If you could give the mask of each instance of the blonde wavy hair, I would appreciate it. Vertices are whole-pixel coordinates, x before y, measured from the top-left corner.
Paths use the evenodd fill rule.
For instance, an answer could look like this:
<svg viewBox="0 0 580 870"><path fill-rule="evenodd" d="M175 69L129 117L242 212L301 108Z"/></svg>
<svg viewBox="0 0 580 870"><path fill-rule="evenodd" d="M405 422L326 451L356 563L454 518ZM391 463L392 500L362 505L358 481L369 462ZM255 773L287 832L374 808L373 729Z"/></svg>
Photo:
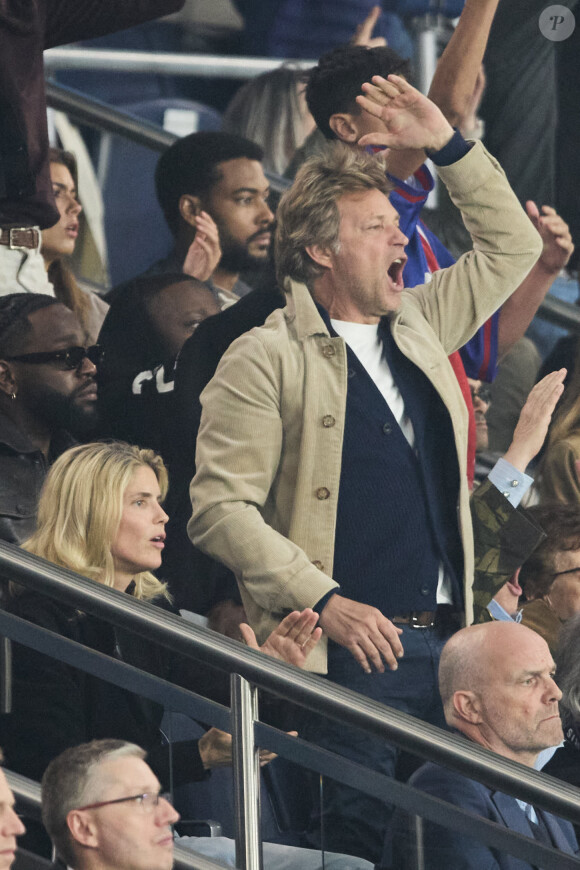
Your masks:
<svg viewBox="0 0 580 870"><path fill-rule="evenodd" d="M328 145L324 152L305 161L298 171L293 184L282 196L276 212L275 256L277 279L282 288L286 276L310 286L325 271L324 267L316 263L307 252L307 247L314 245L328 248L336 253L339 247L340 217L338 202L341 197L376 189L388 196L394 185L386 178L383 161L359 149L354 149L339 141Z"/></svg>
<svg viewBox="0 0 580 870"><path fill-rule="evenodd" d="M82 444L63 453L52 466L43 485L39 501L37 530L21 547L26 550L62 567L67 568L107 586L113 587L115 571L111 549L121 521L124 494L135 472L141 467L150 467L158 480L162 498L166 496L168 485L167 471L161 457L149 449L144 449L122 442ZM160 595L170 599L166 586L148 570L134 576L135 588L134 597L141 600L150 600Z"/></svg>

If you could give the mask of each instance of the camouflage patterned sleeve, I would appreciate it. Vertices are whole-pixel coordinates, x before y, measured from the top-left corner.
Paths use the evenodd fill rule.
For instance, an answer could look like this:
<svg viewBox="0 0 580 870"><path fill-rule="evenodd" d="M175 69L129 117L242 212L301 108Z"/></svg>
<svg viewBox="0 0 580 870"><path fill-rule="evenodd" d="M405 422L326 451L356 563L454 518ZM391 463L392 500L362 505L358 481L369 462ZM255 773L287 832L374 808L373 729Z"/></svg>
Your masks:
<svg viewBox="0 0 580 870"><path fill-rule="evenodd" d="M496 593L512 576L545 537L545 533L523 513L512 506L502 493L487 479L474 492L471 499L471 508L474 536L474 558L475 564L473 590L474 604L474 623L484 622L491 619L486 607Z"/></svg>

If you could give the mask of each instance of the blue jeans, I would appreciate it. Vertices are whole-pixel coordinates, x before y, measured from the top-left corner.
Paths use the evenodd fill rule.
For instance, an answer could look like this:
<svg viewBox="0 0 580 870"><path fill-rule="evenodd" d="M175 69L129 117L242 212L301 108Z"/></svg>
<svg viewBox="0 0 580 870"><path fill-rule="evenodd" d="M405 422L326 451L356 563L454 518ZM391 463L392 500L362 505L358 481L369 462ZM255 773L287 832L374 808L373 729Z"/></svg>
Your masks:
<svg viewBox="0 0 580 870"><path fill-rule="evenodd" d="M404 625L401 637L404 653L397 670L366 674L347 649L329 642L329 666L328 679L374 700L440 727L446 728L438 688L437 676L440 654L449 634L442 635L433 628L414 629ZM313 846L360 856L376 864L381 859L385 830L394 809L379 800L333 780L325 779L323 790L323 807L316 810L307 840ZM397 747L357 729L346 727L332 720L309 715L300 730L301 737L389 776L394 776L399 751ZM320 836L321 820L324 828L323 845Z"/></svg>

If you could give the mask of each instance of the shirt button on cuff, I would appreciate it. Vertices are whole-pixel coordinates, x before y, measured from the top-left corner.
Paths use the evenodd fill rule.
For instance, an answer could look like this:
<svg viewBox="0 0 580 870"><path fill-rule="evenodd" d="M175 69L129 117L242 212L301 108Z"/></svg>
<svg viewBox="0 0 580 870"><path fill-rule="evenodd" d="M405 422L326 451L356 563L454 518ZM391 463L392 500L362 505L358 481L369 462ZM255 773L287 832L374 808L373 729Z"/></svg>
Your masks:
<svg viewBox="0 0 580 870"><path fill-rule="evenodd" d="M318 560L314 560L313 562L312 560L312 565L316 568L321 571L324 571L324 566L322 562Z"/></svg>
<svg viewBox="0 0 580 870"><path fill-rule="evenodd" d="M511 484L513 488L514 487L517 487L519 485L519 481L517 480L512 480Z"/></svg>

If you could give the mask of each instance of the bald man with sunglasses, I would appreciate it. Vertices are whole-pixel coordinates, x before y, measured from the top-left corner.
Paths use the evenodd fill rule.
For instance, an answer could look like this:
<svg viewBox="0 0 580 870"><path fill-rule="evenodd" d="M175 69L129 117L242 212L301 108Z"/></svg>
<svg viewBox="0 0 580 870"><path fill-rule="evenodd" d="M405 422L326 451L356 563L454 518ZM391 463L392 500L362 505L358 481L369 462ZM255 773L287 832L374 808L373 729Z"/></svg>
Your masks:
<svg viewBox="0 0 580 870"><path fill-rule="evenodd" d="M100 353L97 346L86 347L84 332L75 314L55 299L44 294L20 293L0 297L0 539L19 544L34 531L38 496L49 466L65 450L91 433L97 422L97 391L96 376Z"/></svg>

